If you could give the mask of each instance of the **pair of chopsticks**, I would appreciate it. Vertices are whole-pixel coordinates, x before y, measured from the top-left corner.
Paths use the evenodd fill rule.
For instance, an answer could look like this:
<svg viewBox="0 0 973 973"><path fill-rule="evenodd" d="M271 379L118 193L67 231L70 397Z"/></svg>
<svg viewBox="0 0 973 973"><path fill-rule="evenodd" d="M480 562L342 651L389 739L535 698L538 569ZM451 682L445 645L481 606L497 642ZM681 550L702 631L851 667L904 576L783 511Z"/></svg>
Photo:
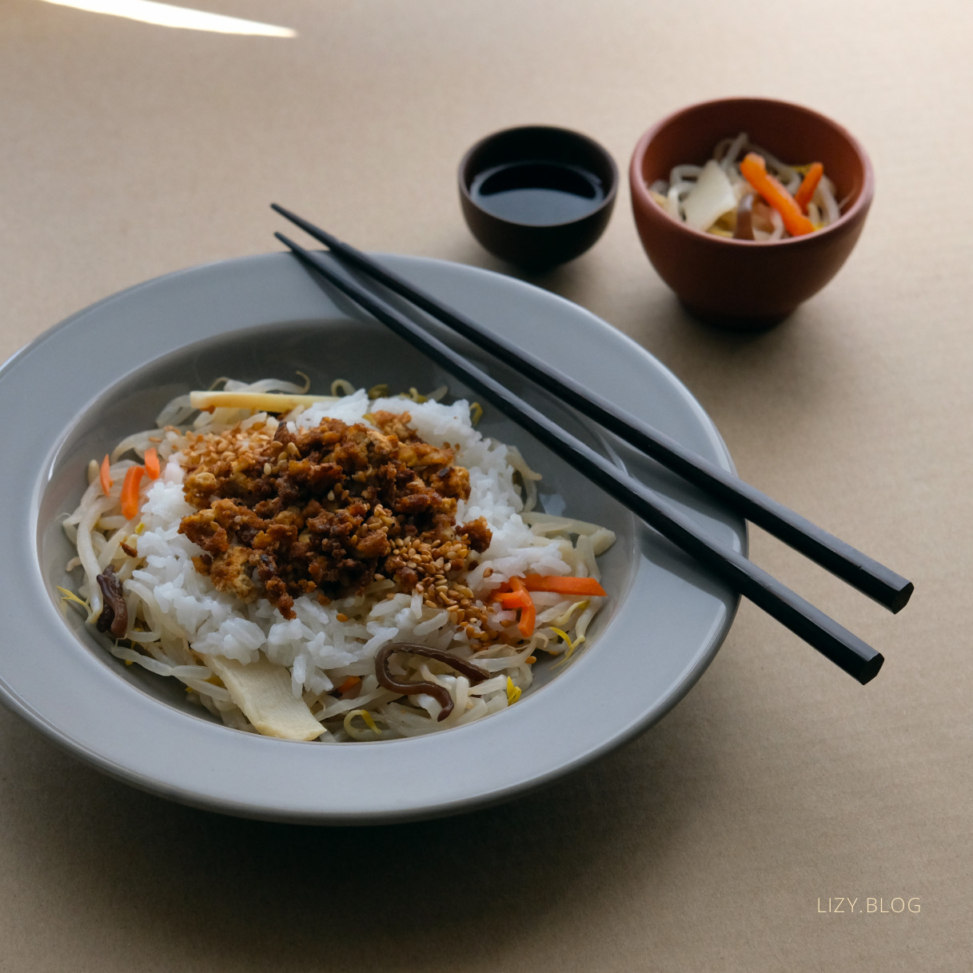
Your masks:
<svg viewBox="0 0 973 973"><path fill-rule="evenodd" d="M599 424L709 494L735 512L768 531L892 611L897 613L911 597L913 584L716 465L699 456L532 355L520 349L401 278L361 252L275 203L272 208L330 249L335 261L306 249L279 233L274 234L308 267L331 283L387 327L468 385L630 510L863 684L875 677L884 661L881 654L742 555L713 541L698 525L629 474L615 466L389 304L377 289L366 288L343 269L349 266L412 303Z"/></svg>

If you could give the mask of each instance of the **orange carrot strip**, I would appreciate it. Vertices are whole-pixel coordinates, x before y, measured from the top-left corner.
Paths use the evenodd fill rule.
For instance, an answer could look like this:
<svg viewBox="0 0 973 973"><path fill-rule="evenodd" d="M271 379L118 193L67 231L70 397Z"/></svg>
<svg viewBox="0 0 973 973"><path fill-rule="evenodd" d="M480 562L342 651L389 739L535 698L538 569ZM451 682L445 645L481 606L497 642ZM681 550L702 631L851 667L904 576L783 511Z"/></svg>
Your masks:
<svg viewBox="0 0 973 973"><path fill-rule="evenodd" d="M509 592L505 593L495 593L490 600L497 602L505 609L515 609L524 607L529 599L529 595L524 592Z"/></svg>
<svg viewBox="0 0 973 973"><path fill-rule="evenodd" d="M121 505L122 515L128 520L134 519L137 515L139 510L139 485L145 470L140 466L132 466L126 471L121 494Z"/></svg>
<svg viewBox="0 0 973 973"><path fill-rule="evenodd" d="M536 621L536 610L533 601L528 597L528 603L522 608L518 624L518 628L520 632L525 638L529 638L533 634Z"/></svg>
<svg viewBox="0 0 973 973"><path fill-rule="evenodd" d="M528 575L523 580L528 591L543 591L575 595L599 596L603 597L608 594L595 579L587 577L575 577Z"/></svg>
<svg viewBox="0 0 973 973"><path fill-rule="evenodd" d="M106 454L100 466L100 481L104 494L108 495L113 484L110 474L110 468L109 455Z"/></svg>
<svg viewBox="0 0 973 973"><path fill-rule="evenodd" d="M514 592L521 595L524 599L522 606L518 627L523 637L528 638L533 634L536 621L536 610L534 604L527 591L525 583L520 577L514 577L509 581Z"/></svg>
<svg viewBox="0 0 973 973"><path fill-rule="evenodd" d="M343 695L353 689L361 683L361 678L356 676L348 676L336 690L338 693Z"/></svg>
<svg viewBox="0 0 973 973"><path fill-rule="evenodd" d="M513 579L519 582L519 587L515 590L511 581L502 582L489 596L489 600L500 602L504 608L514 608L521 607L524 603L526 590L522 579Z"/></svg>
<svg viewBox="0 0 973 973"><path fill-rule="evenodd" d="M150 480L155 480L159 478L161 471L160 462L156 448L149 448L145 454L144 461L146 473Z"/></svg>
<svg viewBox="0 0 973 973"><path fill-rule="evenodd" d="M754 190L762 196L766 202L779 212L786 228L792 236L800 236L814 231L814 225L801 211L800 207L782 184L767 172L765 160L756 153L749 153L740 164L740 172Z"/></svg>
<svg viewBox="0 0 973 973"><path fill-rule="evenodd" d="M808 210L808 206L823 175L823 167L821 163L816 162L811 164L793 198L805 215Z"/></svg>

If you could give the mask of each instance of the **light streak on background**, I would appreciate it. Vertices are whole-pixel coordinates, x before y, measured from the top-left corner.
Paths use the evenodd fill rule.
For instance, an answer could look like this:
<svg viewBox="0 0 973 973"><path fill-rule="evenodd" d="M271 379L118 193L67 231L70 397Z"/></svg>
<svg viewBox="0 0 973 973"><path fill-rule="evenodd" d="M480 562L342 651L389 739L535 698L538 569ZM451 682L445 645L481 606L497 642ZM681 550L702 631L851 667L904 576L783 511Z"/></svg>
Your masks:
<svg viewBox="0 0 973 973"><path fill-rule="evenodd" d="M149 0L42 0L45 2L90 12L122 17L150 24L168 27L232 34L277 37L294 37L298 34L292 29L216 14Z"/></svg>

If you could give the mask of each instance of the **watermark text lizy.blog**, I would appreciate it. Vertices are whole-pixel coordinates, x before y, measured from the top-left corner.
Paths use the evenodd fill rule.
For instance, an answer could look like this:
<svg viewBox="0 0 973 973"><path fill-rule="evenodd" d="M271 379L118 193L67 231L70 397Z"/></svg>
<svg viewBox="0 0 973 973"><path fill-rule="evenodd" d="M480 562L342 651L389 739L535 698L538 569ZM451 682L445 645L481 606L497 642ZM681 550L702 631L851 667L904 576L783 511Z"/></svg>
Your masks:
<svg viewBox="0 0 973 973"><path fill-rule="evenodd" d="M908 897L897 896L890 899L883 897L850 897L834 896L817 899L817 912L829 914L893 914L910 913L917 914L921 912L920 896Z"/></svg>

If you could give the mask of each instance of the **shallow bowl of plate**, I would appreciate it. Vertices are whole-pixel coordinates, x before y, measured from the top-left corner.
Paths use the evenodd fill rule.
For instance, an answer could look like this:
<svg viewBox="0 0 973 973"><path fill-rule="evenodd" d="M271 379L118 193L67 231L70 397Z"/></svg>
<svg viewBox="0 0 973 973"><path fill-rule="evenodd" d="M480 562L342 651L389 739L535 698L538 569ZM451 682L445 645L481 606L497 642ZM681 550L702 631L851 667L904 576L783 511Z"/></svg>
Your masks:
<svg viewBox="0 0 973 973"><path fill-rule="evenodd" d="M730 98L692 105L665 117L642 135L633 152L629 172L632 205L639 237L651 264L692 314L707 322L738 329L759 329L778 323L825 286L843 266L861 234L875 190L872 166L862 146L844 127L814 110L786 102L760 98ZM791 165L819 161L835 184L838 199L844 201L840 218L833 224L803 236L764 242L728 239L690 228L666 213L652 197L648 187L658 179L666 179L676 164L704 164L721 138L742 132Z"/></svg>
<svg viewBox="0 0 973 973"><path fill-rule="evenodd" d="M732 621L739 598L489 405L480 424L485 434L516 445L541 474L540 505L551 514L581 515L615 530L619 541L601 560L602 580L610 596L583 646L564 665L541 665L534 684L515 705L473 723L417 737L356 743L302 742L265 737L225 726L192 701L176 682L122 663L57 589L77 586L66 562L74 555L60 524L87 486L86 465L131 432L151 426L163 402L228 374L247 381L306 372L318 392L339 376L363 388L382 383L404 390L449 385L452 398L465 398L469 390L308 274L291 255L271 254L198 267L139 285L80 312L27 346L0 369L0 406L19 419L4 432L0 486L8 499L0 516L9 547L0 571L7 603L0 657L0 701L70 752L114 777L163 797L233 815L316 824L362 824L441 816L509 799L573 771L650 727L686 694L713 659ZM733 463L714 425L684 386L643 349L577 305L503 275L441 261L383 255L390 269L617 400L626 409L648 413L666 433L729 470ZM747 532L741 523L649 463L627 454L556 403L498 367L500 379L589 444L637 473L724 544L745 552ZM44 389L44 408L23 410ZM475 350L443 335L472 358Z"/></svg>

